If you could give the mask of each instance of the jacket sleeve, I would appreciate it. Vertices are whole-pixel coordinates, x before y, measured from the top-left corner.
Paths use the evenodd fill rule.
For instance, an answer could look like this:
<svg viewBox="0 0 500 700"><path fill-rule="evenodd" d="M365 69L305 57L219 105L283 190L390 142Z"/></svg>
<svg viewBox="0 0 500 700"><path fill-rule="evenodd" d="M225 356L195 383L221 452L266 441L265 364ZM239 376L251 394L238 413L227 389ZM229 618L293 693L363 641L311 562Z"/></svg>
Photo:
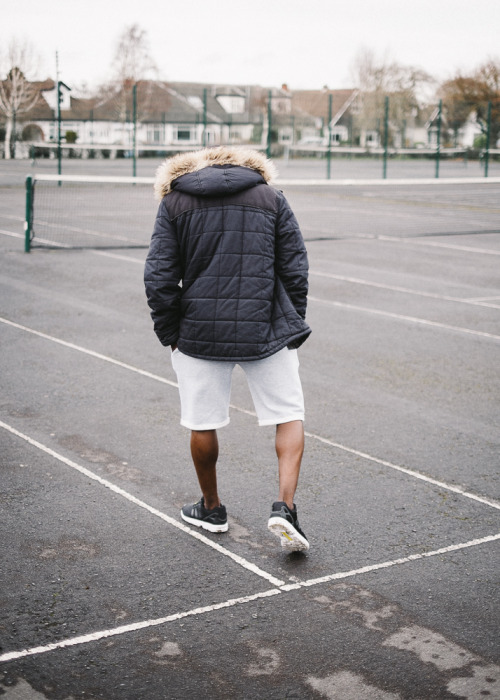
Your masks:
<svg viewBox="0 0 500 700"><path fill-rule="evenodd" d="M306 315L308 284L308 261L306 247L296 218L286 198L279 192L278 199L278 213L276 223L275 266L276 272L281 280L290 299L299 315L304 319Z"/></svg>
<svg viewBox="0 0 500 700"><path fill-rule="evenodd" d="M181 288L179 284L182 278L182 268L180 250L175 227L169 216L164 199L159 208L145 265L144 278L147 299L154 325L154 329L161 343L166 346L176 342L179 334Z"/></svg>

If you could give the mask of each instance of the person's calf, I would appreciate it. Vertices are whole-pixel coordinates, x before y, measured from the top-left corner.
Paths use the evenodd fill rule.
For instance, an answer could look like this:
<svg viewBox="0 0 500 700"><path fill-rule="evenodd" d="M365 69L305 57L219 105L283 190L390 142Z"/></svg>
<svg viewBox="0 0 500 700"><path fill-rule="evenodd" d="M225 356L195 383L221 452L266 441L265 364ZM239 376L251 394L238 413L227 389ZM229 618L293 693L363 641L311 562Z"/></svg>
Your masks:
<svg viewBox="0 0 500 700"><path fill-rule="evenodd" d="M294 497L298 482L304 448L304 430L302 421L298 420L280 424L276 426L276 453L278 458L279 478L279 495L278 500L286 503L289 508L293 510L294 504Z"/></svg>
<svg viewBox="0 0 500 700"><path fill-rule="evenodd" d="M210 509L218 507L220 503L217 486L217 478L216 467L219 453L218 438L215 430L199 431L192 430L191 435L191 453L199 483L204 498L205 508Z"/></svg>

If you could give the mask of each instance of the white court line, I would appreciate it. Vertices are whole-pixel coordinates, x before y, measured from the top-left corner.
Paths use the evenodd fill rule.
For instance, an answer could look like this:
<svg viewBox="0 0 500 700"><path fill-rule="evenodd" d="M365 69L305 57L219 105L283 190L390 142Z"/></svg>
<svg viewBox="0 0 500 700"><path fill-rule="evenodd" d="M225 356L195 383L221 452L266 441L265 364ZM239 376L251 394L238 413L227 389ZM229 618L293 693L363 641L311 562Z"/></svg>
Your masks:
<svg viewBox="0 0 500 700"><path fill-rule="evenodd" d="M6 235L12 237L24 239L25 237L25 235L24 234L20 234L6 230L2 229L0 229L0 234Z"/></svg>
<svg viewBox="0 0 500 700"><path fill-rule="evenodd" d="M436 556L489 543L500 539L500 533L494 535L488 536L430 551L376 564L366 566L346 572L339 572L314 579L310 579L299 583L288 584L255 594L174 614L165 617L147 620L118 627L99 631L67 639L41 646L0 654L0 662L6 662L55 650L94 642L99 640L161 625L188 617L202 615L218 610L244 604L289 592L355 576Z"/></svg>
<svg viewBox="0 0 500 700"><path fill-rule="evenodd" d="M392 463L334 442L313 433L306 432L307 436L336 448L359 456L367 460L375 462L422 480L437 485L441 488L457 493L462 496L475 500L495 508L500 508L500 504L493 500L487 499L444 482L434 480L416 471ZM78 346L10 321L0 317L0 321L16 328L62 345L69 348L109 362L116 365L152 379L169 385L178 388L177 384L162 377L121 362ZM255 416L255 412L231 404L231 408L248 415Z"/></svg>
<svg viewBox="0 0 500 700"><path fill-rule="evenodd" d="M404 243L449 249L474 253L492 255L500 255L500 250L480 248L470 246L466 246L449 243L446 243L418 238L408 238L378 235L378 240Z"/></svg>
<svg viewBox="0 0 500 700"><path fill-rule="evenodd" d="M60 454L0 420L0 427L23 440L62 463L79 472L117 494L166 522L181 531L202 542L218 552L226 556L247 570L263 578L275 586L284 585L284 581L278 579L254 564L218 544L203 535L146 503L104 478Z"/></svg>
<svg viewBox="0 0 500 700"><path fill-rule="evenodd" d="M395 470L404 473L428 483L439 487L484 504L500 510L500 503L496 500L476 495L463 489L432 478L414 470L374 457L366 453L345 446L315 434L306 431L305 435L318 441L367 460L377 463Z"/></svg>
<svg viewBox="0 0 500 700"><path fill-rule="evenodd" d="M328 582L358 575L411 562L468 548L495 541L500 540L500 533L475 539L467 542L449 546L428 552L418 553L397 559L363 567L347 572L340 572L313 579L311 579L297 583L284 585L279 589L285 591L308 587Z"/></svg>
<svg viewBox="0 0 500 700"><path fill-rule="evenodd" d="M49 335L13 322L0 316L0 322L4 323L13 327L24 331L69 348L105 361L141 375L169 385L178 388L178 384L165 378L117 360L110 357Z"/></svg>
<svg viewBox="0 0 500 700"><path fill-rule="evenodd" d="M416 178L382 179L378 178L368 179L297 179L277 178L276 184L282 186L291 186L296 185L301 187L308 186L319 186L358 185L367 186L374 185L383 187L405 185L430 185L434 186L454 184L476 184L480 185L495 184L500 184L500 177L485 178L483 177L465 177L463 178L451 177L449 178Z"/></svg>
<svg viewBox="0 0 500 700"><path fill-rule="evenodd" d="M130 262L144 266L145 262L145 256L143 259L139 259L119 254L102 251L96 250L87 251L99 256L106 257L123 261Z"/></svg>
<svg viewBox="0 0 500 700"><path fill-rule="evenodd" d="M500 335L491 334L486 332L474 330L463 327L454 326L424 319L375 309L368 308L341 302L320 299L309 295L308 300L331 306L373 314L395 319L447 330L464 333L470 335L487 338L495 340L500 340Z"/></svg>
<svg viewBox="0 0 500 700"><path fill-rule="evenodd" d="M460 298L428 292L415 290L403 287L374 282L348 276L345 276L332 273L327 273L315 270L309 270L310 275L322 277L381 289L441 300L491 308L500 308L500 306L493 304L481 303L500 299L500 297L472 298Z"/></svg>

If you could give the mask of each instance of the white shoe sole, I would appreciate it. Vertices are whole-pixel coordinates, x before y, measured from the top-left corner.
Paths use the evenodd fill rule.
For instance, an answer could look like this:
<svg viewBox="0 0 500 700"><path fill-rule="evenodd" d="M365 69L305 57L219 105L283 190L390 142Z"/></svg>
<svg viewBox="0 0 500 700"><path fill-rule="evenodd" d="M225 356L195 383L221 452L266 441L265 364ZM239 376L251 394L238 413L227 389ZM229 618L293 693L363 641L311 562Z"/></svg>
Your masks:
<svg viewBox="0 0 500 700"><path fill-rule="evenodd" d="M281 540L281 548L288 552L299 551L308 551L310 546L308 541L298 533L295 529L286 519L278 517L271 517L268 522L268 529Z"/></svg>
<svg viewBox="0 0 500 700"><path fill-rule="evenodd" d="M195 526L206 530L215 533L224 532L228 532L228 522L218 525L192 518L186 516L181 510L181 516L183 520Z"/></svg>

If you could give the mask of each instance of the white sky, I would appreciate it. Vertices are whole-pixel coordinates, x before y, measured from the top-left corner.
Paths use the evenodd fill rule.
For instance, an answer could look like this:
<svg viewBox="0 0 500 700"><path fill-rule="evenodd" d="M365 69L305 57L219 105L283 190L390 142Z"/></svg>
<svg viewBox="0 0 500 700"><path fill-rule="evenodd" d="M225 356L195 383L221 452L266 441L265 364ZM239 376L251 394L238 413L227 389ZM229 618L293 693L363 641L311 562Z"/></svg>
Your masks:
<svg viewBox="0 0 500 700"><path fill-rule="evenodd" d="M3 10L0 28L0 51L4 50L11 38L30 41L40 59L37 78L55 77L55 52L59 54L60 78L74 88L85 82L94 86L110 77L110 68L118 38L126 26L136 23L147 32L152 56L159 68L161 78L174 81L256 84L276 87L286 82L291 89L320 88L325 84L334 89L353 85L350 69L359 50L368 47L380 58L387 57L402 64L423 68L439 79L451 78L458 70L470 71L489 58L500 58L500 0L135 0L19 0Z"/></svg>

